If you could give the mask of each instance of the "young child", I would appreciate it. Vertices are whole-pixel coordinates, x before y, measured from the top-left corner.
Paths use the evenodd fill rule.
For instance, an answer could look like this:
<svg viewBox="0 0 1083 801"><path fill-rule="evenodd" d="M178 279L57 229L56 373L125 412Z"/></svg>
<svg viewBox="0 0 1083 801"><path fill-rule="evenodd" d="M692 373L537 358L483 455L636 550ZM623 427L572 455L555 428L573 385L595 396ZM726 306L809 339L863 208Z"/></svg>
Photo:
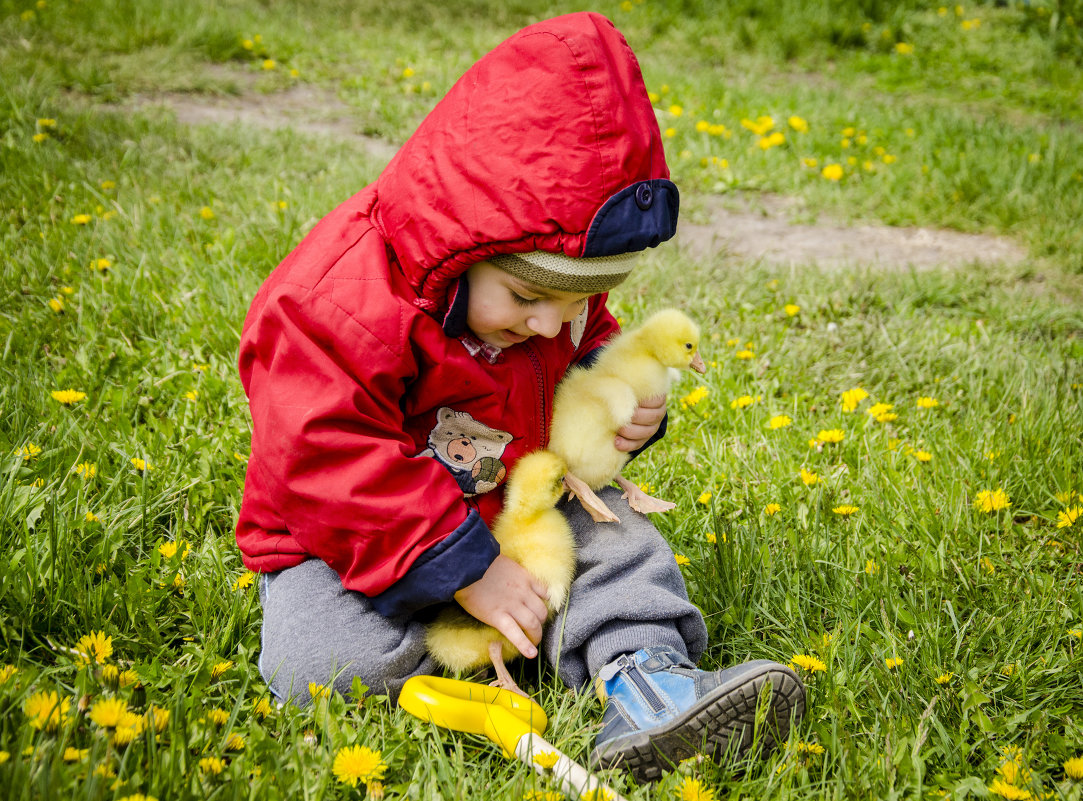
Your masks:
<svg viewBox="0 0 1083 801"><path fill-rule="evenodd" d="M236 536L247 567L264 575L261 671L277 697L306 703L310 681L348 692L353 678L394 698L408 677L437 670L424 645L425 624L442 604L457 602L470 614L500 630L528 659L542 653L569 687L594 686L608 703L593 759L605 765L622 762L643 780L697 751L748 750L758 694L768 684L780 739L804 710L804 687L791 670L762 660L711 673L693 667L706 645L706 624L689 599L672 551L653 526L609 489L601 497L623 522L597 525L577 504L564 507L578 544L578 570L567 607L544 632L544 590L521 566L501 555L488 526L501 507L502 483L519 456L545 445L554 387L571 364L586 362L619 328L605 306L606 291L627 277L636 253L670 238L675 232L679 194L669 179L659 130L633 52L606 18L580 12L532 25L495 48L460 79L374 182L326 216L260 287L244 324L239 367L253 419L252 449ZM661 435L665 398L644 403L616 442L631 453Z"/></svg>

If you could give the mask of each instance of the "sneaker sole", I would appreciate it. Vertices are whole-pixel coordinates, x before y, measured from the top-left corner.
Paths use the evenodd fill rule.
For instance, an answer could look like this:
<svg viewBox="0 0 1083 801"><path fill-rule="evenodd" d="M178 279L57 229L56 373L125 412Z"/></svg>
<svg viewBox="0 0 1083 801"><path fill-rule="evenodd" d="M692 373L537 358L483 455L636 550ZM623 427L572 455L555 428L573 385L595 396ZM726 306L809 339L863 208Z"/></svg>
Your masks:
<svg viewBox="0 0 1083 801"><path fill-rule="evenodd" d="M621 766L630 772L638 783L658 780L664 772L684 760L702 752L713 759L730 756L736 761L744 760L753 745L756 711L762 689L770 683L773 695L772 714L764 721L762 745L765 756L788 737L791 724L802 719L805 709L804 685L793 671L775 662L761 660L747 663L744 670L706 695L682 715L664 726L649 730L650 734L638 732L616 739L593 751L591 762L606 767Z"/></svg>

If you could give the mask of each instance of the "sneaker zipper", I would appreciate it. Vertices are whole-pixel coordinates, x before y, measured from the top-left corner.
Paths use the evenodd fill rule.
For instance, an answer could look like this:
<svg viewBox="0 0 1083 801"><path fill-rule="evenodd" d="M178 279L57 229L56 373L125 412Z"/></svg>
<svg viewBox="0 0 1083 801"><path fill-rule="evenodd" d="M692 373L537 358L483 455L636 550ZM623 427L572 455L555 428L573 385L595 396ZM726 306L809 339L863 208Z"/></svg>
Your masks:
<svg viewBox="0 0 1083 801"><path fill-rule="evenodd" d="M619 664L622 671L637 689L654 713L659 713L665 709L665 704L642 674L633 658L624 656Z"/></svg>

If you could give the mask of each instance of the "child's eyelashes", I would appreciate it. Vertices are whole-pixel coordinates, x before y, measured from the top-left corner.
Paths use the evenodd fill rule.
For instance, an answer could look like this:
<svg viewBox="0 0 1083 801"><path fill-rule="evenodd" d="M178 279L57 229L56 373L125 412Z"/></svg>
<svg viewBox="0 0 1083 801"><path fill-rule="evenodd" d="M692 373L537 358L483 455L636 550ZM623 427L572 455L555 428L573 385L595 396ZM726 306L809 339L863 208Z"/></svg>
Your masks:
<svg viewBox="0 0 1083 801"><path fill-rule="evenodd" d="M513 300L518 306L528 307L537 303L539 299L537 298L531 298L525 297L513 291L511 294Z"/></svg>

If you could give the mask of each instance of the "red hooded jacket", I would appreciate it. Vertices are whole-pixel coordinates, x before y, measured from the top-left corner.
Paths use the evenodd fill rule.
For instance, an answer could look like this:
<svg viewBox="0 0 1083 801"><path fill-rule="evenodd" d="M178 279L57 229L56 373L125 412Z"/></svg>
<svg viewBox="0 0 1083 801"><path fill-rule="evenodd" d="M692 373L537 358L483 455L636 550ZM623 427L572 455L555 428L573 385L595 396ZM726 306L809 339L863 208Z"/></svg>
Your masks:
<svg viewBox="0 0 1083 801"><path fill-rule="evenodd" d="M544 250L581 258L644 250L674 235L679 197L668 177L661 138L635 57L612 23L597 14L577 13L532 25L513 36L475 64L437 105L377 179L322 220L260 287L244 323L238 365L253 419L252 447L236 535L246 566L257 572L278 571L315 556L337 570L346 588L364 593L383 615L404 614L446 600L481 577L500 550L488 527L501 505L500 485L519 456L545 444L554 387L570 364L584 360L618 330L601 294L592 298L585 312L552 339L537 337L502 351L478 346L464 326L468 290L463 274L470 265L495 254Z"/></svg>

